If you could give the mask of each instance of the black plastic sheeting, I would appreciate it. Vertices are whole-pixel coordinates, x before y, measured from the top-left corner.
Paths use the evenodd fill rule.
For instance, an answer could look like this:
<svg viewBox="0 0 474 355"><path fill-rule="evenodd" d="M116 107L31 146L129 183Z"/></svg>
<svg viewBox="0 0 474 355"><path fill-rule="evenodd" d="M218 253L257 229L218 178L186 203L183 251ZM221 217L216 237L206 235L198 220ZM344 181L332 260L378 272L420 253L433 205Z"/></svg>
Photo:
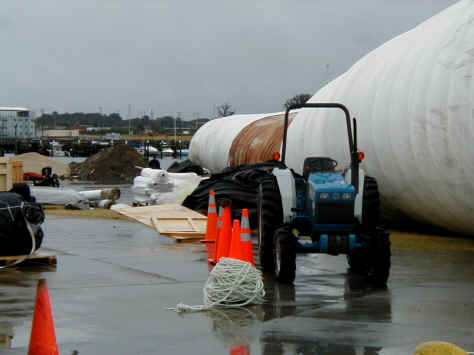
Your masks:
<svg viewBox="0 0 474 355"><path fill-rule="evenodd" d="M43 237L43 232L40 225L44 222L45 216L42 206L34 202L34 198L29 197L29 192L23 196L19 193L11 192L0 192L0 256L27 255L32 251L33 241L32 234L34 237L36 250L40 247Z"/></svg>
<svg viewBox="0 0 474 355"><path fill-rule="evenodd" d="M168 167L167 171L173 173L178 173L193 172L199 175L204 175L205 173L204 169L200 166L192 162L188 159L181 162L179 162L175 161L173 164Z"/></svg>
<svg viewBox="0 0 474 355"><path fill-rule="evenodd" d="M210 190L214 190L216 199L227 198L232 201L231 210L232 218L240 220L241 214L241 210L246 207L249 211L249 219L251 228L256 228L257 224L257 204L258 188L260 183L263 179L268 178L272 170L276 167L286 167L280 162L267 162L247 165L243 165L227 168L221 173L213 175L208 179L202 180L196 189L183 201L182 205L191 209L198 211L208 211L209 194Z"/></svg>

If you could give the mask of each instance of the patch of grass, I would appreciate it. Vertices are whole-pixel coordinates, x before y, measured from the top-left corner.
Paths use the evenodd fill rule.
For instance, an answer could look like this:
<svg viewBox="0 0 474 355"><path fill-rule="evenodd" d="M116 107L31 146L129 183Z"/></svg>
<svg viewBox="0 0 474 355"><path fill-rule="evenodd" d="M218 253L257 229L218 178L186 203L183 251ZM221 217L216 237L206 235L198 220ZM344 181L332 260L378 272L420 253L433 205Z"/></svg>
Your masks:
<svg viewBox="0 0 474 355"><path fill-rule="evenodd" d="M75 210L65 209L64 206L55 206L47 205L49 206L44 206L46 215L50 214L53 215L73 217L91 218L120 220L137 222L136 221L128 217L122 215L118 213L113 210L98 208L86 210Z"/></svg>
<svg viewBox="0 0 474 355"><path fill-rule="evenodd" d="M408 232L403 232L394 230L390 230L390 239L392 248L407 249L418 249L430 251L465 251L474 252L474 237L436 235Z"/></svg>

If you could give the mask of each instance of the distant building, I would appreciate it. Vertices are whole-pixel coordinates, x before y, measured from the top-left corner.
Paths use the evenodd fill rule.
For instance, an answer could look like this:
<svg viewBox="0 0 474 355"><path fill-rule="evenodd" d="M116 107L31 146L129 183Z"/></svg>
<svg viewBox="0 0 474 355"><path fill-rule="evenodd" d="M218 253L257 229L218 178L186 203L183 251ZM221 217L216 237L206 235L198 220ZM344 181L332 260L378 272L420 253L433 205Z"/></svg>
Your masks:
<svg viewBox="0 0 474 355"><path fill-rule="evenodd" d="M111 130L111 127L86 127L86 131L89 132L95 132L100 131Z"/></svg>
<svg viewBox="0 0 474 355"><path fill-rule="evenodd" d="M27 108L17 107L0 107L0 138L31 138L35 137L35 124L30 116L30 112Z"/></svg>
<svg viewBox="0 0 474 355"><path fill-rule="evenodd" d="M79 132L81 132L77 129L67 130L69 129L50 129L46 130L42 130L41 135L44 137L58 138L69 137L79 137Z"/></svg>

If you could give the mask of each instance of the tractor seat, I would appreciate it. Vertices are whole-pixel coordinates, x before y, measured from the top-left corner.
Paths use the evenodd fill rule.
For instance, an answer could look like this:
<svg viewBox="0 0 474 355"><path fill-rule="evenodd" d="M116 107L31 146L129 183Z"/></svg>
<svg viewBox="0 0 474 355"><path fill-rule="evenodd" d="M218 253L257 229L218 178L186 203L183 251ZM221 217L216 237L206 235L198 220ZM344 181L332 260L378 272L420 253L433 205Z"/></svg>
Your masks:
<svg viewBox="0 0 474 355"><path fill-rule="evenodd" d="M335 168L338 162L331 158L327 157L309 157L304 160L303 169L303 176L306 180L311 172L335 172Z"/></svg>

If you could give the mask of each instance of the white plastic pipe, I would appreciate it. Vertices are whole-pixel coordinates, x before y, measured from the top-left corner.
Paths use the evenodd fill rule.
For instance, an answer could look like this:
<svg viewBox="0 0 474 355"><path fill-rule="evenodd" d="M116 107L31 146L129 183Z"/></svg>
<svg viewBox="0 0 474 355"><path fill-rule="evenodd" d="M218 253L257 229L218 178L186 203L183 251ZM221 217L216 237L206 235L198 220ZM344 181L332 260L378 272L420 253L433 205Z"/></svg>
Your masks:
<svg viewBox="0 0 474 355"><path fill-rule="evenodd" d="M88 190L79 192L84 198L91 201L98 200L108 199L112 200L116 200L120 198L120 189L116 188L112 188L110 189Z"/></svg>

